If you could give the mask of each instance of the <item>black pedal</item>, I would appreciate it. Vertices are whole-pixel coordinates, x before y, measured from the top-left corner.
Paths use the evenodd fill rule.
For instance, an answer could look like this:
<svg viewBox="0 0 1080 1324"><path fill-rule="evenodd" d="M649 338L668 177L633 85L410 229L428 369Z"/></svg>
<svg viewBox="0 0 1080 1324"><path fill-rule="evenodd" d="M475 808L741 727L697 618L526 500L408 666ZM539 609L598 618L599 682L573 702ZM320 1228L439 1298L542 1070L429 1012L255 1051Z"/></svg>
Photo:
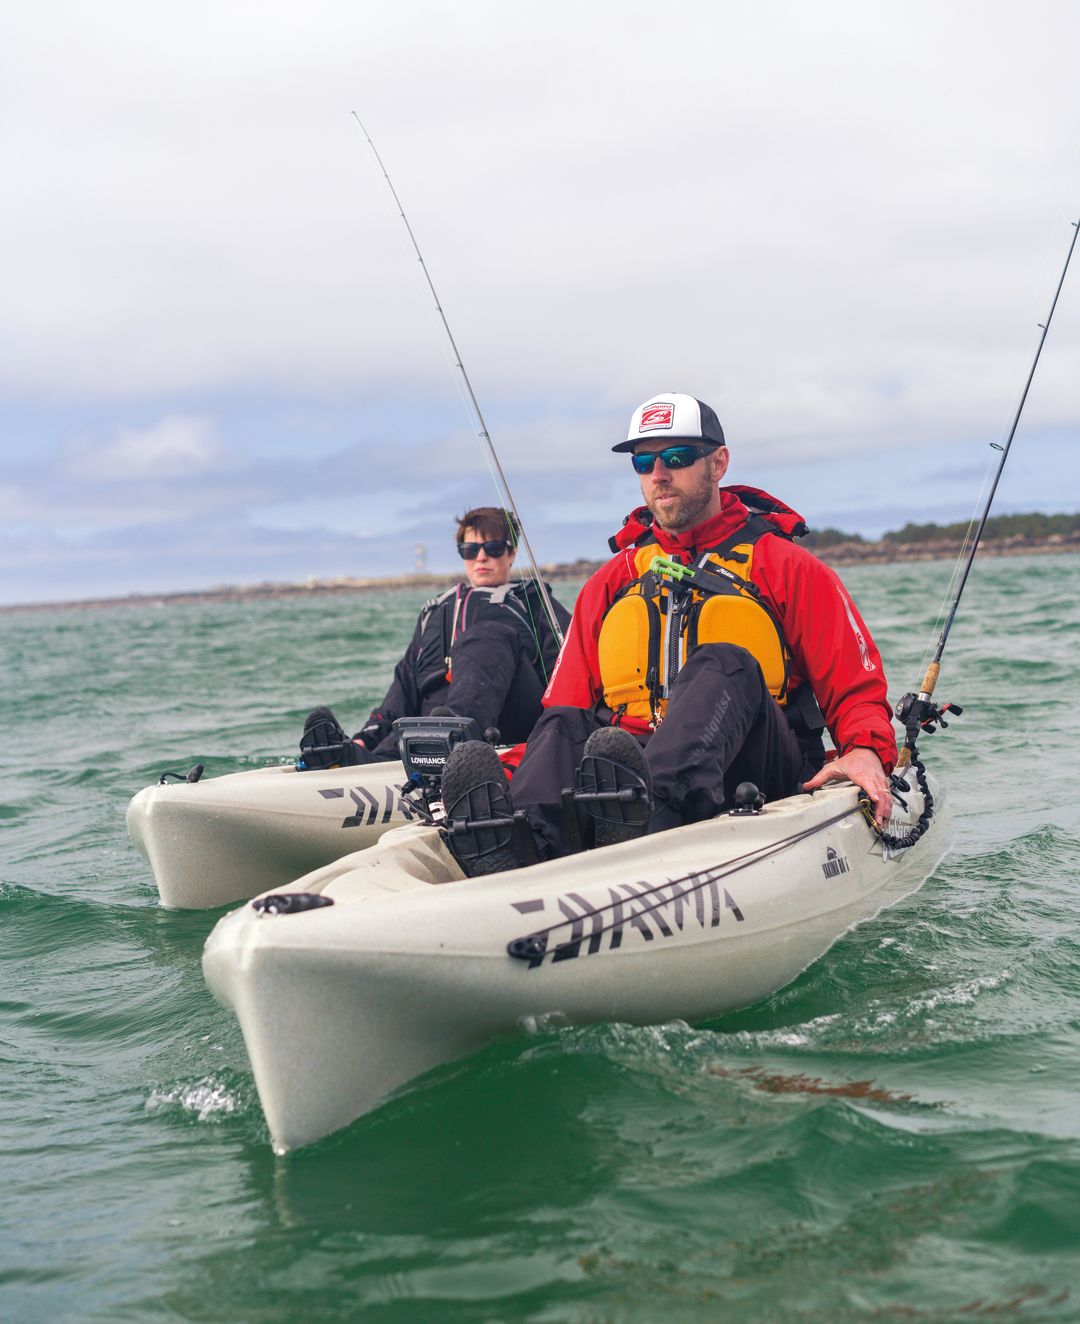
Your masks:
<svg viewBox="0 0 1080 1324"><path fill-rule="evenodd" d="M597 755L584 755L576 773L572 799L576 805L583 805L595 822L620 829L645 822L648 818L651 807L650 790L643 777L617 760Z"/></svg>
<svg viewBox="0 0 1080 1324"><path fill-rule="evenodd" d="M359 755L356 745L347 735L330 709L319 708L312 711L307 718L300 743L300 759L297 765L298 770L325 770L333 767L352 766L359 762Z"/></svg>

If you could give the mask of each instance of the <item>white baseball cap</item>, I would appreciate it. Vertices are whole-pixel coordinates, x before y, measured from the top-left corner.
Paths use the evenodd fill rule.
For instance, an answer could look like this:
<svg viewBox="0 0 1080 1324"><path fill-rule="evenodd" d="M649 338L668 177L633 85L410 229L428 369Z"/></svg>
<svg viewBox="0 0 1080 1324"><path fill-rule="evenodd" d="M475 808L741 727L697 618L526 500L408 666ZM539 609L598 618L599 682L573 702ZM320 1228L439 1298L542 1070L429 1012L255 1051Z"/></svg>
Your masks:
<svg viewBox="0 0 1080 1324"><path fill-rule="evenodd" d="M708 405L693 397L678 393L664 393L650 398L635 410L630 421L627 439L611 448L616 452L631 452L638 443L654 436L705 443L715 448L726 445L723 430L715 413Z"/></svg>

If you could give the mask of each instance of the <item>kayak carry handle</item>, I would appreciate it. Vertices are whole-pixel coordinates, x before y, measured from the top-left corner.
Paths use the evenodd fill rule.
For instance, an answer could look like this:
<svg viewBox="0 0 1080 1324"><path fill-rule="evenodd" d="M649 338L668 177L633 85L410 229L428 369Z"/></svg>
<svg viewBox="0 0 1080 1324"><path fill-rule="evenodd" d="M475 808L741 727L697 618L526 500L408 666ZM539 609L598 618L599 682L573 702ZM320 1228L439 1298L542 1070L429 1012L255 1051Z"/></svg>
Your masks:
<svg viewBox="0 0 1080 1324"><path fill-rule="evenodd" d="M158 779L157 786L166 785L170 780L188 784L194 784L198 782L204 773L204 764L195 764L186 774L182 774L169 771L163 772Z"/></svg>

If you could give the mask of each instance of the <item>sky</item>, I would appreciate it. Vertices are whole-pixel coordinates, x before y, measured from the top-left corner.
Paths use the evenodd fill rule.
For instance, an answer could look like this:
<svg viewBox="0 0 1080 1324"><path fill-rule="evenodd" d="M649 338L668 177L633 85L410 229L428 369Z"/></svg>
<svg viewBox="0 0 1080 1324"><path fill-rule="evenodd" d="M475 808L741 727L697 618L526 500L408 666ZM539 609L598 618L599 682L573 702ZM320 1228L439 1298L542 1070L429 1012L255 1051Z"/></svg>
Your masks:
<svg viewBox="0 0 1080 1324"><path fill-rule="evenodd" d="M1080 212L1080 111L1075 96L1080 7L1070 0L858 2L562 0L232 1L48 0L6 9L0 73L0 603L70 600L281 580L409 573L419 543L432 570L453 570L454 516L498 499L439 319L403 224L355 116L372 135L420 245L538 560L597 557L639 495L626 457L611 454L637 404L660 391L684 391L713 405L731 442L730 481L769 489L810 521L875 536L908 521L968 519L1011 422ZM1065 284L994 510L1080 510L1080 257Z"/></svg>

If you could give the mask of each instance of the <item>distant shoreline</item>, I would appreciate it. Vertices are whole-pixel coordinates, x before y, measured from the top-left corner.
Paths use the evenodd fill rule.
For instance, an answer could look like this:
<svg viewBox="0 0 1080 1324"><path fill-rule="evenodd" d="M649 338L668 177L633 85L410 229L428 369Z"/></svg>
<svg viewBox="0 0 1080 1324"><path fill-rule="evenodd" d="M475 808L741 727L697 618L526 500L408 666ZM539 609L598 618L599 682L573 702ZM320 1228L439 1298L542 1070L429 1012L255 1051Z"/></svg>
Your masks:
<svg viewBox="0 0 1080 1324"><path fill-rule="evenodd" d="M0 605L0 613L135 606L163 606L217 602L236 602L400 590L425 589L436 592L458 581L459 575L418 574L384 578L361 578L342 576L326 579L310 579L301 583L267 582L250 585L225 585L207 589L158 593L137 593L116 597ZM839 542L811 549L825 563L836 566L924 561L956 558L961 545L953 540L900 543L885 540L877 542ZM979 556L1008 556L1080 552L1080 532L1037 539L1017 535L984 541L979 548ZM581 559L574 562L540 566L544 578L554 582L586 578L605 562Z"/></svg>

